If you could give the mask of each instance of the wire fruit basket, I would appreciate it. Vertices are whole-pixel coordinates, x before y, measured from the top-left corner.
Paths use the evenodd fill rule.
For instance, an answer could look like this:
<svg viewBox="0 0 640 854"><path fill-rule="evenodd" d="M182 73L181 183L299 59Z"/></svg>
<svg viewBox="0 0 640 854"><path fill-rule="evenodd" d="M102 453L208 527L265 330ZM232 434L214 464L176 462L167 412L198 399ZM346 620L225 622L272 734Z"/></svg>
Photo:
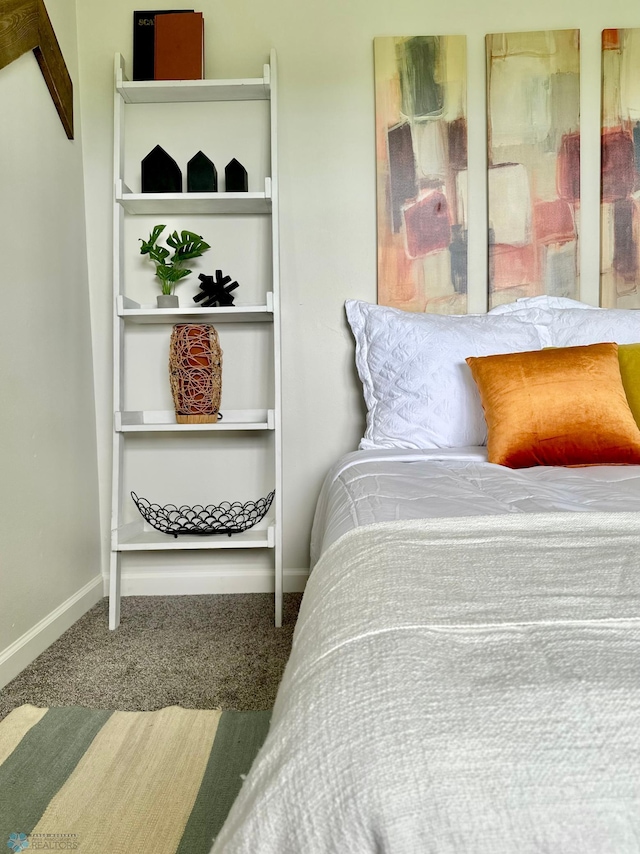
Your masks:
<svg viewBox="0 0 640 854"><path fill-rule="evenodd" d="M163 506L153 503L131 491L131 497L141 515L152 527L161 532L176 537L187 534L205 536L223 534L230 536L247 530L262 520L270 508L275 494L275 489L265 497L244 503L236 502L223 502L218 505L183 505L179 507L171 504Z"/></svg>

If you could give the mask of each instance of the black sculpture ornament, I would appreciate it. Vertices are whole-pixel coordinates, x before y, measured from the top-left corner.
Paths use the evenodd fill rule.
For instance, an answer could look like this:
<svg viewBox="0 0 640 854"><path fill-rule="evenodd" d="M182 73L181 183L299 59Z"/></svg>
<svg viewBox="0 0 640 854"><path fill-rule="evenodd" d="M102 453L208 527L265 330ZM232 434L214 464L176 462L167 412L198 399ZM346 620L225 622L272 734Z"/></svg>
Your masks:
<svg viewBox="0 0 640 854"><path fill-rule="evenodd" d="M200 151L187 163L187 192L217 192L217 171L214 164L202 151Z"/></svg>
<svg viewBox="0 0 640 854"><path fill-rule="evenodd" d="M182 173L176 161L158 144L141 162L141 187L143 193L182 193Z"/></svg>
<svg viewBox="0 0 640 854"><path fill-rule="evenodd" d="M248 192L248 178L247 171L237 159L233 158L225 167L225 192Z"/></svg>
<svg viewBox="0 0 640 854"><path fill-rule="evenodd" d="M202 302L202 307L228 306L232 306L234 302L234 297L230 293L239 286L237 281L231 283L231 276L223 276L222 270L215 270L215 278L201 273L198 277L201 283L199 287L201 291L193 297L194 302L198 303Z"/></svg>

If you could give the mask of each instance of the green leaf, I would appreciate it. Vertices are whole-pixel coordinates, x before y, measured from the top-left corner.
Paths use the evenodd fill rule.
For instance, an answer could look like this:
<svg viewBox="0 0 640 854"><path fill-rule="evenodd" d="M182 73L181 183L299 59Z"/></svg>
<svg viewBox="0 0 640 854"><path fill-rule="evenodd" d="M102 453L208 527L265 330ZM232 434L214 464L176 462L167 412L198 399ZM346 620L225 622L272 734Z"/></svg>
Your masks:
<svg viewBox="0 0 640 854"><path fill-rule="evenodd" d="M158 264L156 270L156 276L162 280L170 280L171 275L174 269L172 265Z"/></svg>
<svg viewBox="0 0 640 854"><path fill-rule="evenodd" d="M159 224L154 227L147 242L140 238L141 245L141 254L148 254L152 257L152 253L158 249L162 249L168 255L168 251L160 247L156 247L157 240L167 225Z"/></svg>
<svg viewBox="0 0 640 854"><path fill-rule="evenodd" d="M189 275L192 271L188 269L182 269L173 267L171 271L170 281L176 282L184 278Z"/></svg>
<svg viewBox="0 0 640 854"><path fill-rule="evenodd" d="M176 250L173 257L174 263L182 263L187 260L201 256L206 250L210 248L210 245L199 238L184 244Z"/></svg>
<svg viewBox="0 0 640 854"><path fill-rule="evenodd" d="M177 231L175 231L167 237L167 244L176 250L180 245L180 237Z"/></svg>
<svg viewBox="0 0 640 854"><path fill-rule="evenodd" d="M155 243L166 227L166 224L159 224L154 227L149 238L151 242Z"/></svg>
<svg viewBox="0 0 640 854"><path fill-rule="evenodd" d="M203 240L201 236L189 231L183 230L180 234L176 231L167 238L167 244L172 247L175 251L172 259L174 263L180 264L187 260L198 257L211 246Z"/></svg>

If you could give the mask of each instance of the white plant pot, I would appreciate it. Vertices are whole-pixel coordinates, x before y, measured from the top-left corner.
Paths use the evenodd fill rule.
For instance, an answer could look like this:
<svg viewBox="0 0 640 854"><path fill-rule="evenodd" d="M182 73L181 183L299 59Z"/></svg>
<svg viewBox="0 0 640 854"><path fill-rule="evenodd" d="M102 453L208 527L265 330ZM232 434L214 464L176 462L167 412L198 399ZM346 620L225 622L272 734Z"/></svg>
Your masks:
<svg viewBox="0 0 640 854"><path fill-rule="evenodd" d="M179 308L179 300L178 296L174 294L170 295L161 294L157 296L157 308Z"/></svg>

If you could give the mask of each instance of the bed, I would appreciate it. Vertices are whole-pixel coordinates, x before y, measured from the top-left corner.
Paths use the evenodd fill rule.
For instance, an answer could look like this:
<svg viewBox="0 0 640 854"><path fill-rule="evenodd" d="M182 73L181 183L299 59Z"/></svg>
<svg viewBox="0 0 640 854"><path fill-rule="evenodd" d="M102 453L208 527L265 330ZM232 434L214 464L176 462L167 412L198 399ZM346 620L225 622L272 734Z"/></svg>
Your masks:
<svg viewBox="0 0 640 854"><path fill-rule="evenodd" d="M386 411L360 363L368 410L367 429L359 450L342 457L327 475L319 497L311 540L313 568L301 607L292 650L275 705L269 735L214 846L213 852L364 852L414 852L494 854L640 852L640 465L533 466L517 469L489 462L482 421L468 411L476 401L465 371L457 372L465 388L445 390L447 413L458 433L455 447L433 447L446 418L428 419L438 408L435 389L422 387L415 402L398 396ZM562 328L592 341L613 341L611 323L622 342L640 341L640 318L597 313L589 320L568 317L583 309L536 303L524 311L523 324L534 328L538 348L563 345ZM387 395L397 393L399 373L390 363L386 344L378 375ZM405 346L401 359L423 378L426 366ZM369 367L375 362L371 336L364 347ZM463 330L463 348L483 351ZM426 393L429 410L419 410Z"/></svg>

